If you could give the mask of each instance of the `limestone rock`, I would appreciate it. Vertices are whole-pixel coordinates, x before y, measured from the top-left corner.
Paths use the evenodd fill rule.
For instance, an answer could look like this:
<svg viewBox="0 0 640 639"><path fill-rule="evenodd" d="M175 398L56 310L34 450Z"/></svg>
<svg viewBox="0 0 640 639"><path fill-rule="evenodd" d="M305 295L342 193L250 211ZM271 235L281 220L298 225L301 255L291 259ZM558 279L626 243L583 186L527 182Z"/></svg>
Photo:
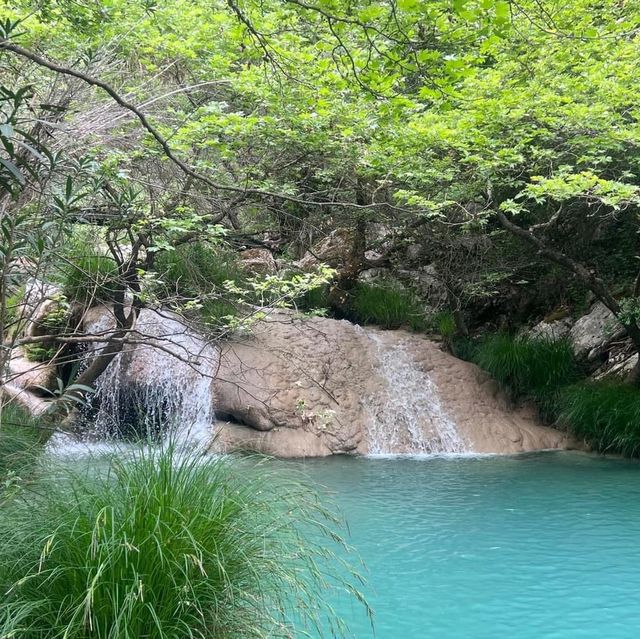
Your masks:
<svg viewBox="0 0 640 639"><path fill-rule="evenodd" d="M37 393L38 394L45 394L47 390L55 390L57 374L56 367L49 362L33 362L26 358L23 348L15 348L12 353L9 365L9 369L8 380L18 388Z"/></svg>
<svg viewBox="0 0 640 639"><path fill-rule="evenodd" d="M593 361L605 350L608 344L625 334L623 327L618 323L613 314L602 302L595 302L588 314L578 319L572 328L569 334L576 356Z"/></svg>
<svg viewBox="0 0 640 639"><path fill-rule="evenodd" d="M565 338L569 336L573 322L569 317L553 321L542 321L531 328L528 332L529 337L548 339L551 340L557 340Z"/></svg>
<svg viewBox="0 0 640 639"><path fill-rule="evenodd" d="M267 248L253 248L242 251L239 255L241 261L240 264L243 269L251 273L258 274L271 274L277 272L277 265L272 253Z"/></svg>
<svg viewBox="0 0 640 639"><path fill-rule="evenodd" d="M96 392L92 399L98 407L95 423L97 432L118 433L136 429L145 422L157 425L163 422L173 422L187 428L209 431L212 420L212 386L218 363L218 351L192 329L177 315L165 309L145 309L141 310L122 350L110 363L96 383ZM92 360L105 343L116 324L112 309L107 306L96 306L87 311L84 320L84 333L99 337L87 353L87 359Z"/></svg>
<svg viewBox="0 0 640 639"><path fill-rule="evenodd" d="M627 349L623 349L620 353L611 353L606 361L593 375L594 379L618 378L623 380L628 379L634 370L638 360L638 353L633 354L629 353Z"/></svg>
<svg viewBox="0 0 640 639"><path fill-rule="evenodd" d="M402 331L365 330L348 322L322 318L300 319L290 313L279 311L257 324L250 335L234 339L222 352L219 375L215 385L217 411L238 423L220 425L219 446L224 449L239 447L281 456L314 456L341 453L387 452L392 453L443 451L443 430L453 425L464 452L513 453L539 449L572 447L576 444L566 434L540 425L532 413L525 410L513 411L488 376L473 365L443 352L438 345L420 336ZM385 440L386 450L379 442L380 437ZM416 438L421 440L416 450Z"/></svg>
<svg viewBox="0 0 640 639"><path fill-rule="evenodd" d="M335 268L339 268L344 265L346 259L349 254L353 235L350 229L342 228L338 228L329 235L314 245L296 264L301 270L311 270L317 267L321 262Z"/></svg>
<svg viewBox="0 0 640 639"><path fill-rule="evenodd" d="M258 431L283 430L282 434L256 437L256 443L268 442L269 453L278 441L284 442L289 434L298 442L305 438L304 449L332 452L353 452L365 446L363 435L366 425L366 416L362 408L362 392L374 390L367 382L376 378L362 341L362 336L350 322L316 318L299 321L290 312L279 311L254 326L251 335L236 339L225 347L221 354L220 369L215 385L215 405L218 412ZM290 449L289 443L278 453L284 456ZM301 433L290 434L298 429Z"/></svg>
<svg viewBox="0 0 640 639"><path fill-rule="evenodd" d="M61 289L54 285L49 284L37 279L33 278L27 281L24 297L20 306L17 310L17 314L20 318L24 334L28 336L37 336L47 334L50 332L45 323L45 318L52 312L58 309L60 303L58 298L61 293Z"/></svg>

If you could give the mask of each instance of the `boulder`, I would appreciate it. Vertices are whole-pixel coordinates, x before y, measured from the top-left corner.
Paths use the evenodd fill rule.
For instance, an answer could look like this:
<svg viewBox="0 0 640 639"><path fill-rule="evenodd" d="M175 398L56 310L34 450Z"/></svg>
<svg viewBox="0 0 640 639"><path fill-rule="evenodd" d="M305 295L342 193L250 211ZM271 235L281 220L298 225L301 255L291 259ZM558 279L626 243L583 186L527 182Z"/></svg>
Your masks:
<svg viewBox="0 0 640 639"><path fill-rule="evenodd" d="M629 378L637 365L638 359L638 353L632 354L623 351L623 352L610 356L606 362L594 373L593 378L597 379L616 378L624 380Z"/></svg>
<svg viewBox="0 0 640 639"><path fill-rule="evenodd" d="M172 422L179 428L196 430L206 437L213 421L212 392L213 379L218 368L218 350L197 333L178 315L165 309L146 309L141 310L120 354L113 359L97 381L93 403L96 409L92 420L97 433L122 435ZM89 309L84 316L83 325L86 335L96 335L96 340L89 348L86 358L89 362L99 353L117 323L110 306L96 306Z"/></svg>
<svg viewBox="0 0 640 639"><path fill-rule="evenodd" d="M616 319L612 312L601 302L596 302L591 308L588 314L578 319L570 330L569 337L573 345L574 351L577 357L592 361L598 358L607 348L611 342L622 337L625 333L624 329Z"/></svg>
<svg viewBox="0 0 640 639"><path fill-rule="evenodd" d="M239 253L240 265L245 271L255 274L272 274L278 271L277 264L270 250L263 248L250 248Z"/></svg>
<svg viewBox="0 0 640 639"><path fill-rule="evenodd" d="M322 263L326 264L334 268L340 269L345 264L351 249L351 244L353 240L353 233L350 229L342 228L338 228L314 245L295 265L304 270L312 270Z"/></svg>
<svg viewBox="0 0 640 639"><path fill-rule="evenodd" d="M568 317L551 321L542 321L535 325L527 332L528 336L535 338L540 338L552 340L557 340L567 338L571 332L573 321Z"/></svg>
<svg viewBox="0 0 640 639"><path fill-rule="evenodd" d="M33 278L27 282L23 299L21 304L16 313L21 320L20 324L25 335L30 336L37 336L50 333L50 331L46 324L46 319L49 314L56 311L60 306L60 297L62 292L60 288L37 279Z"/></svg>
<svg viewBox="0 0 640 639"><path fill-rule="evenodd" d="M42 395L56 388L57 378L57 371L55 366L50 362L32 362L26 356L22 348L15 348L12 352L9 364L9 369L7 380L18 388L22 389Z"/></svg>
<svg viewBox="0 0 640 639"><path fill-rule="evenodd" d="M322 318L299 318L289 312L279 311L254 326L251 334L234 338L222 351L218 377L215 383L215 405L219 415L229 421L219 424L218 446L225 451L236 447L281 456L314 456L344 453L432 453L445 452L512 453L541 449L574 447L576 443L566 434L541 425L530 410L512 410L489 377L473 365L443 352L437 344L423 337L403 331L366 330L345 321Z"/></svg>

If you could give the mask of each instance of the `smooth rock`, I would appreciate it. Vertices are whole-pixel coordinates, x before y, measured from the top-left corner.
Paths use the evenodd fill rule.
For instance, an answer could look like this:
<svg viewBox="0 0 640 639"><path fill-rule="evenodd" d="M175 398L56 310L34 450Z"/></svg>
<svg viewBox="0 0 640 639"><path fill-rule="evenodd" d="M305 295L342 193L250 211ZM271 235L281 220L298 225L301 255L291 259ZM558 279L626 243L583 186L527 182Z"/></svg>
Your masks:
<svg viewBox="0 0 640 639"><path fill-rule="evenodd" d="M389 406L401 406L412 401L399 378L397 387L390 387L392 379L383 368L383 363L399 349L403 358L410 358L414 369L428 376L423 379L437 395L438 410L455 424L466 453L514 453L534 450L576 447L576 442L564 433L541 425L530 410L513 410L498 391L495 383L477 367L443 352L437 344L417 335L402 331L364 330L347 322L323 318L297 318L288 312L276 312L255 325L251 334L231 341L222 352L218 378L215 383L216 410L240 423L222 427L222 440L231 448L239 442L255 450L280 456L309 456L344 453L369 453L373 446L371 423L383 415L382 428L395 429L395 424L389 418ZM440 414L427 414L426 409L405 432L394 433L390 453L413 453L410 430L422 430L429 441L437 441ZM381 349L388 355L381 360Z"/></svg>
<svg viewBox="0 0 640 639"><path fill-rule="evenodd" d="M57 374L56 367L49 362L33 362L26 357L23 348L16 348L12 350L7 381L19 388L42 394L49 390L55 389L56 385Z"/></svg>

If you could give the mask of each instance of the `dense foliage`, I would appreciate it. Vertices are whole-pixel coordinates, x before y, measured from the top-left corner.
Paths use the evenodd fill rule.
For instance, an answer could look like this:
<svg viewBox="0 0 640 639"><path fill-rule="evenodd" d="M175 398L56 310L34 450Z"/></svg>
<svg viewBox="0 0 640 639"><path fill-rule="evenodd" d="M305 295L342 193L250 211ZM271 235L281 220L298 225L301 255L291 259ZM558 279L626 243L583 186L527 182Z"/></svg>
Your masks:
<svg viewBox="0 0 640 639"><path fill-rule="evenodd" d="M639 132L636 115L639 9L636 2L459 0L380 2L205 2L112 0L104 3L14 0L0 10L6 36L1 55L6 125L2 127L5 181L18 203L55 212L59 237L49 233L48 264L76 222L95 224L112 251L125 287L141 297L168 291L152 286L176 260L160 256L193 241L241 247L264 245L285 259L298 258L319 239L341 227L352 233L335 285L349 292L360 271L380 266L393 272L432 263L445 293L426 302L454 312L459 330L498 315L510 320L522 310L540 317L562 304L583 305L588 291L602 299L623 321L638 344L636 275L638 182L635 160ZM220 286L191 288L175 302L222 304ZM552 263L556 279L545 275Z"/></svg>

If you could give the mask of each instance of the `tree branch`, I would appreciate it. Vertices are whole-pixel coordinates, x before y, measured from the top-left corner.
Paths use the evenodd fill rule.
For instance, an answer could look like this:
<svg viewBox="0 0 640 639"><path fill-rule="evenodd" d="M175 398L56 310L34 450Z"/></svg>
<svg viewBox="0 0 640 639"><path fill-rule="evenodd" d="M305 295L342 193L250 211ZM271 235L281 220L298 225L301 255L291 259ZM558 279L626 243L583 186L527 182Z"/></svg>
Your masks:
<svg viewBox="0 0 640 639"><path fill-rule="evenodd" d="M56 73L76 78L107 93L118 105L134 114L144 129L152 136L162 149L166 157L182 170L185 174L217 191L225 191L271 198L300 204L317 206L321 207L338 205L346 208L361 209L379 208L387 205L383 203L373 203L362 205L350 202L328 202L309 200L299 197L253 188L246 188L220 184L201 174L175 154L166 140L148 119L143 112L134 105L126 100L107 83L82 72L61 65L46 59L35 53L3 38L0 42L0 50L10 51Z"/></svg>

